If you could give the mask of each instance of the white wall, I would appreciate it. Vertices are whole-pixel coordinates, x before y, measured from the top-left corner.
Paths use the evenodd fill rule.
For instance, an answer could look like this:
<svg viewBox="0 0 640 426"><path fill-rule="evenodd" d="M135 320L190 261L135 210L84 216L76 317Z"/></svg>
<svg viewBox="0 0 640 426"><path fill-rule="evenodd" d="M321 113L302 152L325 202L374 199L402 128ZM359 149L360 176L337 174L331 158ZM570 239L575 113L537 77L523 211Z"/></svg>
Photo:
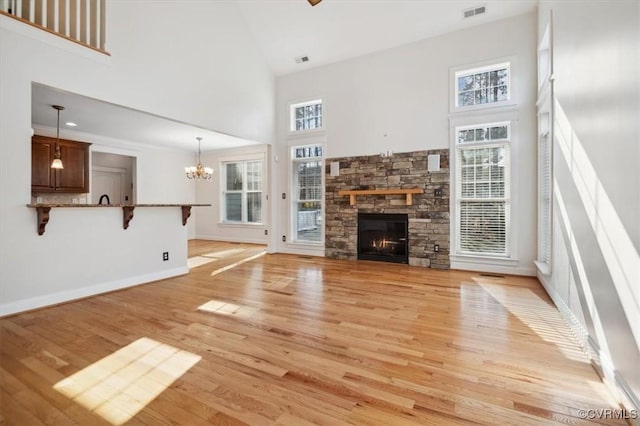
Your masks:
<svg viewBox="0 0 640 426"><path fill-rule="evenodd" d="M552 36L554 86L554 191L552 272L550 276L538 275L564 316L574 324L585 345L593 354L607 382L615 389L629 408L640 408L640 233L639 215L640 209L640 46L640 3L631 0L616 2L599 1L577 3L557 1L542 1L539 12L539 36L553 16Z"/></svg>
<svg viewBox="0 0 640 426"><path fill-rule="evenodd" d="M513 85L519 96L517 145L512 147L514 179L513 193L518 198L514 203L513 216L518 218L517 229L518 238L517 247L519 262L500 271L535 275L534 269L536 216L535 209L536 137L535 94L536 70L536 14L529 14L479 26L322 67L277 78L277 139L276 188L274 193L288 192L289 167L287 145L292 142L288 132L288 106L291 102L322 98L326 130L320 139L326 141L326 154L328 158L358 155L370 155L389 150L396 152L450 148L450 68L511 56L516 58L518 66ZM277 197L279 214L274 223L277 236L288 235L289 203ZM297 251L289 244L284 244L277 240L278 251ZM324 254L322 248L315 254Z"/></svg>
<svg viewBox="0 0 640 426"><path fill-rule="evenodd" d="M268 238L264 233L269 227L271 197L267 200L269 194L270 184L268 177L269 166L268 155L269 147L265 145L256 145L238 149L214 151L203 153L202 160L205 165L214 168L214 178L212 182L198 182L196 191L198 203L212 204L212 207L203 207L199 209L198 218L196 225L196 238L203 239L267 244ZM229 224L221 223L222 211L221 201L222 177L221 163L231 161L247 161L250 160L263 160L264 174L262 205L263 225L245 224Z"/></svg>
<svg viewBox="0 0 640 426"><path fill-rule="evenodd" d="M122 230L122 212L118 209L93 210L53 209L45 235L37 236L34 210L26 207L30 200L31 87L34 82L255 140L270 142L273 137L275 82L233 2L187 2L107 1L107 57L0 15L0 195L0 314L29 308L186 271L186 241L189 230L181 225L179 209L137 209L129 230ZM148 149L141 151L137 161L138 203L189 203L195 200L193 185L184 180L183 166L192 162L192 153ZM170 262L161 262L161 251L170 251ZM198 208L194 208L190 221L194 221ZM118 148L124 153L138 149Z"/></svg>

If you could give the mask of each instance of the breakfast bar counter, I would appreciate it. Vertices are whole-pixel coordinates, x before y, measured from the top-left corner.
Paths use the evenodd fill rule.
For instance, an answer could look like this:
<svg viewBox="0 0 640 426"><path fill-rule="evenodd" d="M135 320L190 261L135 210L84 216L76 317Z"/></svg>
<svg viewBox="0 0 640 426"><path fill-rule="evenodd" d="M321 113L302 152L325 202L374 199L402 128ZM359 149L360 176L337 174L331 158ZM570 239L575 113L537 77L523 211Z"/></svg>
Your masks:
<svg viewBox="0 0 640 426"><path fill-rule="evenodd" d="M187 221L190 216L192 207L210 207L212 204L64 204L49 203L45 204L27 204L27 207L36 209L37 213L37 227L38 235L44 235L46 225L49 221L49 214L52 208L122 208L123 212L123 228L127 229L134 215L134 208L148 208L153 207L157 208L174 207L180 207L182 211L182 226L186 225Z"/></svg>

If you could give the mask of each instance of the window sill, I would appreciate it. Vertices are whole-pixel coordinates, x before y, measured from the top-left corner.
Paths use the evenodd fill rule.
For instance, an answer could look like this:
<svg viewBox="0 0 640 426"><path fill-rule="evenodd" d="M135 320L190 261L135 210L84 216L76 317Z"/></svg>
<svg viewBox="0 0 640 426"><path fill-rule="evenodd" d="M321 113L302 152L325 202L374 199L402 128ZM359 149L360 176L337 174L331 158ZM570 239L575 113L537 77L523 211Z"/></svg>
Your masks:
<svg viewBox="0 0 640 426"><path fill-rule="evenodd" d="M509 102L511 103L491 104L483 104L478 106L470 107L466 107L462 109L456 109L449 112L449 117L452 118L456 117L473 116L494 113L499 112L503 112L518 111L518 104Z"/></svg>
<svg viewBox="0 0 640 426"><path fill-rule="evenodd" d="M250 228L259 227L264 227L264 223L253 223L233 222L218 222L218 226L223 227L246 227Z"/></svg>
<svg viewBox="0 0 640 426"><path fill-rule="evenodd" d="M510 258L502 256L483 256L477 255L459 254L449 256L452 262L457 261L467 263L487 264L503 266L512 267L519 265L519 260L514 258Z"/></svg>
<svg viewBox="0 0 640 426"><path fill-rule="evenodd" d="M547 277L551 275L551 264L547 262L538 261L534 261L534 263L539 273L544 276Z"/></svg>
<svg viewBox="0 0 640 426"><path fill-rule="evenodd" d="M310 136L321 135L325 133L325 129L326 128L323 127L319 128L304 130L296 131L290 130L289 133L289 138L296 139L294 138L302 137L306 137Z"/></svg>
<svg viewBox="0 0 640 426"><path fill-rule="evenodd" d="M315 242L303 241L293 241L288 243L288 245L294 246L305 247L316 248L323 247L324 245L324 241Z"/></svg>

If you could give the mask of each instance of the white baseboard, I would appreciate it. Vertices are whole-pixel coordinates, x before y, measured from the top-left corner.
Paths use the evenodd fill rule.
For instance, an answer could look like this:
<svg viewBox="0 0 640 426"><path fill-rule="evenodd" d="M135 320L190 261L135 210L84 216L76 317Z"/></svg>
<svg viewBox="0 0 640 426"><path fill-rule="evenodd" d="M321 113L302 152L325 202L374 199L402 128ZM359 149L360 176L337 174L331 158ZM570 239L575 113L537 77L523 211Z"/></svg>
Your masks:
<svg viewBox="0 0 640 426"><path fill-rule="evenodd" d="M456 260L451 260L450 269L456 269L461 270L503 274L525 276L536 276L536 267L514 267L497 265L493 265L485 263Z"/></svg>
<svg viewBox="0 0 640 426"><path fill-rule="evenodd" d="M316 246L301 244L283 244L277 252L280 253L300 255L308 256L325 257L325 246Z"/></svg>
<svg viewBox="0 0 640 426"><path fill-rule="evenodd" d="M78 299L142 284L182 275L189 273L189 268L185 266L159 272L136 276L75 289L53 293L49 294L21 300L4 304L0 304L0 317L49 306Z"/></svg>
<svg viewBox="0 0 640 426"><path fill-rule="evenodd" d="M589 334L585 328L554 289L549 284L548 280L549 276L538 274L538 278L545 290L552 300L582 347L586 352L594 368L610 391L615 397L626 409L640 411L640 402L625 380L615 369L612 362L606 354L602 352L597 344ZM630 419L632 425L640 425L639 419Z"/></svg>
<svg viewBox="0 0 640 426"><path fill-rule="evenodd" d="M253 244L261 244L266 245L268 242L266 238L254 239L256 238L238 238L226 236L204 235L197 235L194 237L189 239L195 239L215 241L230 242L246 243Z"/></svg>

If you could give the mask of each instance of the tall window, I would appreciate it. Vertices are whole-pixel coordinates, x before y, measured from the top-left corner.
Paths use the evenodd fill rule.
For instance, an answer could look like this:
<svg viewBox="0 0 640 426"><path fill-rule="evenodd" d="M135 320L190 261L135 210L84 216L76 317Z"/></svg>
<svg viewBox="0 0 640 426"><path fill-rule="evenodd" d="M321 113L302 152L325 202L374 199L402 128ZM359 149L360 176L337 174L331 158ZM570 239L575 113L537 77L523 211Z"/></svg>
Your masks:
<svg viewBox="0 0 640 426"><path fill-rule="evenodd" d="M293 104L290 107L290 132L296 132L323 128L323 109L322 100L318 99L303 103Z"/></svg>
<svg viewBox="0 0 640 426"><path fill-rule="evenodd" d="M493 123L483 125L456 128L456 171L457 253L464 254L495 256L509 256L510 186L510 123Z"/></svg>
<svg viewBox="0 0 640 426"><path fill-rule="evenodd" d="M322 179L323 163L323 149L321 145L312 145L292 148L292 184L294 241L318 243L322 241L322 219L323 197Z"/></svg>
<svg viewBox="0 0 640 426"><path fill-rule="evenodd" d="M470 107L479 105L499 103L508 101L511 96L510 73L510 63L501 63L485 67L471 69L459 71L455 73L455 104L456 108Z"/></svg>
<svg viewBox="0 0 640 426"><path fill-rule="evenodd" d="M250 223L262 223L262 195L263 169L261 160L232 162L223 163L222 172L222 179L223 187L222 193L223 221L227 222Z"/></svg>
<svg viewBox="0 0 640 426"><path fill-rule="evenodd" d="M551 177L552 169L552 149L549 131L539 135L539 159L538 163L539 169L539 181L538 185L539 193L539 205L538 203L539 213L538 217L539 225L539 240L538 261L551 265L551 242L552 202L552 181Z"/></svg>

